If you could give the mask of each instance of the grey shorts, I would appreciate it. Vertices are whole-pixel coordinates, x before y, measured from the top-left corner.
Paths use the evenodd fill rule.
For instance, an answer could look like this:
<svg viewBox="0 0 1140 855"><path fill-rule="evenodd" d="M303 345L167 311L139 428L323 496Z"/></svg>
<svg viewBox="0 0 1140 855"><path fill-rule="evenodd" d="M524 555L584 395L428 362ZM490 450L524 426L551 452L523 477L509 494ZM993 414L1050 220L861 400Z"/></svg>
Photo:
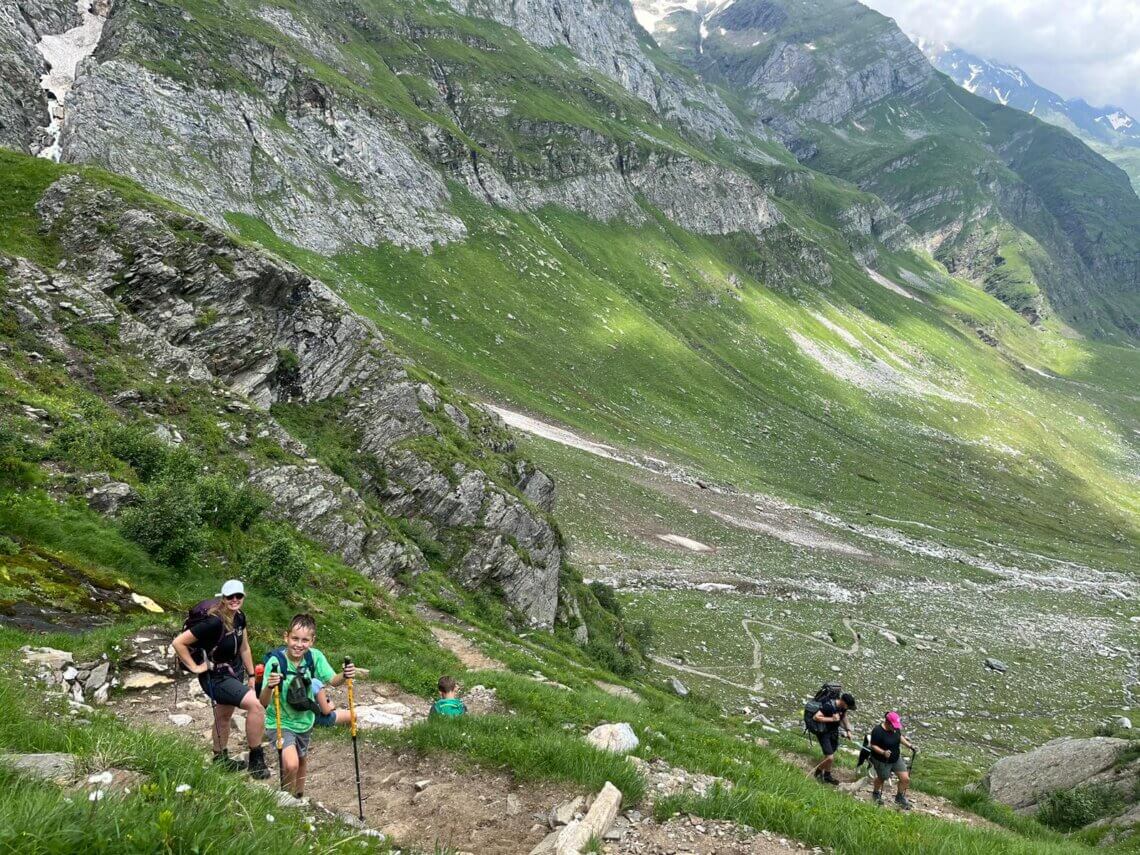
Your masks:
<svg viewBox="0 0 1140 855"><path fill-rule="evenodd" d="M893 762L871 758L871 763L875 771L877 778L884 781L890 778L892 772L898 773L908 771L905 759L901 756Z"/></svg>
<svg viewBox="0 0 1140 855"><path fill-rule="evenodd" d="M215 704L239 707L243 701L246 694L253 691L248 684L238 677L217 672L209 672L198 676L199 684L208 697L212 698ZM244 671L239 671L240 676L244 676Z"/></svg>
<svg viewBox="0 0 1140 855"><path fill-rule="evenodd" d="M282 732L283 744L282 751L291 746L295 747L298 757L303 758L307 757L310 745L312 733L312 729L302 733L297 733L283 728Z"/></svg>

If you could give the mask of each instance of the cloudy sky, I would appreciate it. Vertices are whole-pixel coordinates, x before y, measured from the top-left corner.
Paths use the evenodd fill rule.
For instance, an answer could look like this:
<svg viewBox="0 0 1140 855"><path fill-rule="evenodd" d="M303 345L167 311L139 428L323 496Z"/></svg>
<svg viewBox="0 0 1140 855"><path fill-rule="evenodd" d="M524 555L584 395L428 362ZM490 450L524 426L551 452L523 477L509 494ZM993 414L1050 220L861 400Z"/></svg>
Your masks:
<svg viewBox="0 0 1140 855"><path fill-rule="evenodd" d="M866 4L895 19L905 32L951 43L989 59L1018 65L1039 83L1068 98L1081 97L1098 106L1111 102L1140 117L1140 0L861 0Z"/></svg>

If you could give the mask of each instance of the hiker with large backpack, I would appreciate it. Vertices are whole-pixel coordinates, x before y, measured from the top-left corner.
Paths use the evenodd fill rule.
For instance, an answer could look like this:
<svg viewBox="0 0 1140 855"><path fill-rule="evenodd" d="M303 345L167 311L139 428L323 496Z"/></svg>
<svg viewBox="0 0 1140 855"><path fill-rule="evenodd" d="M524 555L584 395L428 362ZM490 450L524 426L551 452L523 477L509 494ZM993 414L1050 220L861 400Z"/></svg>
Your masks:
<svg viewBox="0 0 1140 855"><path fill-rule="evenodd" d="M835 753L838 749L841 728L847 737L851 739L851 731L846 719L847 712L857 710L856 699L836 683L827 683L804 706L804 727L807 732L815 735L823 752L823 759L812 770L813 776L821 782L834 785L839 783L831 774Z"/></svg>
<svg viewBox="0 0 1140 855"><path fill-rule="evenodd" d="M315 725L350 724L353 714L347 710L323 711L314 688L314 681L322 685L338 686L355 677L355 666L347 658L342 673L336 673L323 653L314 647L316 623L310 615L302 613L294 616L284 636L284 645L270 652L265 658L265 671L260 693L260 702L266 709L268 725L280 733L279 762L283 771L282 786L299 800L303 796L312 731Z"/></svg>
<svg viewBox="0 0 1140 855"><path fill-rule="evenodd" d="M265 725L265 711L254 690L255 679L252 657L246 633L246 619L242 607L245 595L242 581L227 580L217 597L200 602L191 608L182 632L171 643L183 669L198 675L199 684L210 700L214 715L213 739L214 761L233 771L246 767L228 754L231 718L239 707L246 713L246 734L249 746L248 772L257 779L269 778L262 743Z"/></svg>

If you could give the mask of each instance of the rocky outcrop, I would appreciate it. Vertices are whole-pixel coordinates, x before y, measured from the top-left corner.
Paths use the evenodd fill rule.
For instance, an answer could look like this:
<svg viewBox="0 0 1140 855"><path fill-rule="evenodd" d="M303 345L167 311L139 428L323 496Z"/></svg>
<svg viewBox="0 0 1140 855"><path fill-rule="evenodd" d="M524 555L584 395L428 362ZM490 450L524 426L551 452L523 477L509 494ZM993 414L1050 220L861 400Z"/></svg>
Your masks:
<svg viewBox="0 0 1140 855"><path fill-rule="evenodd" d="M1032 812L1051 793L1089 784L1109 783L1122 780L1129 784L1135 781L1136 769L1114 769L1115 761L1129 745L1129 740L1104 737L1084 738L1063 737L1053 740L1030 752L1002 758L991 769L981 784L995 800L1022 812Z"/></svg>
<svg viewBox="0 0 1140 855"><path fill-rule="evenodd" d="M346 100L293 65L279 60L268 62L261 82L270 98L238 90L211 89L172 81L126 59L111 59L93 67L74 89L61 143L63 161L97 163L140 182L156 193L179 201L221 228L224 212L245 213L265 220L276 232L298 244L324 253L355 244L374 245L382 241L425 250L466 236L464 224L448 210L450 195L441 176L408 142L417 135L405 124ZM382 199L383 216L376 215Z"/></svg>
<svg viewBox="0 0 1140 855"><path fill-rule="evenodd" d="M175 213L125 203L122 199L70 175L50 187L37 207L45 226L59 233L64 269L46 272L23 260L8 263L9 295L26 325L62 352L69 348L60 324L99 322L118 325L119 339L163 371L196 380L218 397L219 410L260 412L258 437L279 444L284 459L270 463L250 455L251 482L270 497L273 513L340 556L360 572L383 583L427 567L422 554L390 521L395 517L417 518L431 536L454 547L453 573L470 587L491 584L533 625L551 626L557 610L561 546L542 508L553 503L553 488L546 476L527 462L509 463L495 455L511 445L485 412L455 400L446 414L441 395L429 384L409 378L404 361L389 352L382 336L321 283L228 239L205 224ZM265 411L274 403L310 404L338 401L341 422L357 437L359 453L375 459L377 474L364 495L319 463ZM474 469L434 447L440 432L430 418L449 418L484 453L494 471ZM230 438L242 450L251 444L245 435ZM530 489L534 504L514 492ZM405 444L419 441L422 454Z"/></svg>
<svg viewBox="0 0 1140 855"><path fill-rule="evenodd" d="M27 0L19 3L6 3L0 10L0 145L26 152L42 146L41 129L49 123L48 105L39 80L45 71L43 60L34 46L46 35L62 32L80 24L80 17L73 0Z"/></svg>

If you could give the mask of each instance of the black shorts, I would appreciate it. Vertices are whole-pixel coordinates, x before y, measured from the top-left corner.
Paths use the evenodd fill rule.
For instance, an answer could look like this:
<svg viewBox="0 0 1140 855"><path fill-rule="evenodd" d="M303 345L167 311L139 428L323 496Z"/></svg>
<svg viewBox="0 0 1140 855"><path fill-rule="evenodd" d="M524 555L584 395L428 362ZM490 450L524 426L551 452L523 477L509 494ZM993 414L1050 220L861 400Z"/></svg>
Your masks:
<svg viewBox="0 0 1140 855"><path fill-rule="evenodd" d="M839 735L838 731L828 731L816 734L818 740L824 755L829 756L834 755L838 749L839 741Z"/></svg>
<svg viewBox="0 0 1140 855"><path fill-rule="evenodd" d="M209 672L199 675L199 683L204 692L217 704L239 707L247 693L253 691L248 684L237 677L228 673ZM243 670L239 669L238 674L242 674Z"/></svg>

